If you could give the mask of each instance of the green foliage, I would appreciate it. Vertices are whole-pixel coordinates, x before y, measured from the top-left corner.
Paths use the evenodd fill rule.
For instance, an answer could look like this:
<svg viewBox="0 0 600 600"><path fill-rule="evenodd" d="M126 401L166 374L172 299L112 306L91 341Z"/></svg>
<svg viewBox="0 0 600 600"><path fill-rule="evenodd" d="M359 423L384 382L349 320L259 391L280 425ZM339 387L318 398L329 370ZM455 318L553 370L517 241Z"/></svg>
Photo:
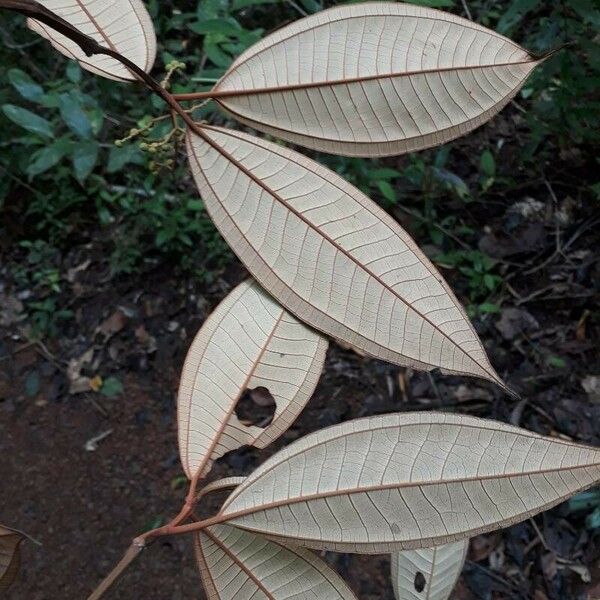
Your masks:
<svg viewBox="0 0 600 600"><path fill-rule="evenodd" d="M33 294L26 307L34 323L33 336L54 335L70 317L69 311L61 309L59 300L64 274L60 264L62 252L94 232L102 238L109 274L116 276L147 270L167 261L202 281L211 280L232 256L208 218L195 192L189 185L188 172L183 159L173 164L175 148L171 142L160 156L140 148L140 142L150 145L158 141L170 131L169 119L160 122L143 136L120 145L114 143L132 128L144 129L151 119L164 113L164 105L136 86L103 80L82 71L76 63L66 60L26 30L18 17L9 17L8 35L12 46L35 40L25 59L10 48L1 48L0 77L4 84L0 89L0 123L3 133L0 149L0 171L11 174L9 178L2 177L0 185L0 210L6 211L8 219L0 218L0 231L18 251L15 255L16 263L11 269L18 288ZM162 21L164 39L176 40L180 56L182 34L202 16L191 11L188 15L174 14ZM184 77L188 85L179 84L180 89L197 90L196 82ZM4 230L9 221L17 225L17 232ZM195 76L204 75L194 57ZM224 7L214 9L216 14L225 15ZM191 48L189 56L196 57L196 48ZM174 35L167 33L182 26Z"/></svg>
<svg viewBox="0 0 600 600"><path fill-rule="evenodd" d="M41 301L28 303L27 308L30 318L31 328L28 333L31 338L38 339L48 336L53 337L58 335L63 322L70 319L73 315L72 311L58 307L56 299L50 297Z"/></svg>
<svg viewBox="0 0 600 600"><path fill-rule="evenodd" d="M48 84L48 89L36 82L26 72L12 67L8 72L8 80L16 93L14 100L24 102L28 106L19 106L13 103L3 103L2 111L9 121L33 135L23 137L18 129L12 132L14 145L11 157L3 157L2 164L6 167L5 160L13 170L24 175L29 182L59 165L65 164L71 160L73 178L82 185L97 164L100 147L99 135L103 129L104 112L93 97L84 93L69 80L59 80ZM51 175L52 180L68 178L70 169L63 173L59 171Z"/></svg>
<svg viewBox="0 0 600 600"><path fill-rule="evenodd" d="M103 395L109 397L113 397L121 395L123 392L123 385L119 379L113 376L110 376L103 380L99 391Z"/></svg>
<svg viewBox="0 0 600 600"><path fill-rule="evenodd" d="M494 313L499 312L499 306L487 299L499 289L502 283L502 277L495 273L496 262L488 256L478 250L466 250L462 249L436 256L436 261L439 265L458 270L468 281L469 298L473 304L468 307L470 313Z"/></svg>
<svg viewBox="0 0 600 600"><path fill-rule="evenodd" d="M10 83L20 95L26 100L33 102L40 102L44 95L43 88L32 80L32 78L26 73L19 69L13 68L8 71L7 76Z"/></svg>
<svg viewBox="0 0 600 600"><path fill-rule="evenodd" d="M600 490L590 490L578 494L570 499L568 503L570 512L577 513L587 513L586 520L586 527L590 530L595 530L600 528Z"/></svg>
<svg viewBox="0 0 600 600"><path fill-rule="evenodd" d="M595 141L595 134L600 124L598 118L600 103L596 92L600 84L600 55L597 33L600 22L600 8L595 0L574 0L570 2L533 0L513 0L509 2L495 3L492 9L475 11L478 20L483 24L495 28L498 32L517 40L533 52L542 53L568 43L568 48L545 62L532 76L521 92L521 101L526 100L532 108L525 114L530 129L529 140L524 150L524 156L535 160L537 153L547 154L555 141L564 149L574 144L587 144Z"/></svg>
<svg viewBox="0 0 600 600"><path fill-rule="evenodd" d="M3 113L13 122L33 134L46 138L54 138L54 133L53 128L47 120L24 108L10 104L6 104L2 106Z"/></svg>
<svg viewBox="0 0 600 600"><path fill-rule="evenodd" d="M547 361L550 366L561 369L561 368L565 368L567 365L566 361L562 358L557 356L549 356Z"/></svg>

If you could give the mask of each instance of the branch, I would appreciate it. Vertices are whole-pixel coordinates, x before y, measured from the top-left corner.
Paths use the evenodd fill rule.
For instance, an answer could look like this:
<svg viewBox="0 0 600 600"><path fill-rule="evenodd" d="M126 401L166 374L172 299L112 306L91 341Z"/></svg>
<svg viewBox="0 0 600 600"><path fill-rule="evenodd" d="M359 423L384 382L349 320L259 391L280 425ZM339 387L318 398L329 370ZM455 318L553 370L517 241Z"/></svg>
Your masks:
<svg viewBox="0 0 600 600"><path fill-rule="evenodd" d="M44 23L60 33L71 39L78 44L86 56L101 53L102 47L92 38L82 33L61 17L57 15L38 2L31 0L0 0L0 7L20 13L28 17Z"/></svg>

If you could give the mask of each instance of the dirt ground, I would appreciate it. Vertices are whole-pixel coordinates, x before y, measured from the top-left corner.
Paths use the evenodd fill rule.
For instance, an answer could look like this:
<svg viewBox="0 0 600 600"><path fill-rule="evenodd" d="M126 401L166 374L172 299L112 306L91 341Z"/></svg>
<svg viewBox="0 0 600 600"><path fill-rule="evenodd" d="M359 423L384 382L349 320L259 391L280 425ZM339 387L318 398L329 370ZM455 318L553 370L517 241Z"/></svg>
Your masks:
<svg viewBox="0 0 600 600"><path fill-rule="evenodd" d="M0 523L24 530L41 544L24 543L21 575L6 596L9 600L84 599L118 559L133 537L176 514L186 493L176 443L175 400L179 374L188 346L206 316L224 295L247 274L234 262L207 285L194 284L163 264L136 277L107 278L101 240L91 236L64 255L61 268L68 283L62 298L74 315L58 336L42 343L28 341L9 264L19 259L7 243L0 265ZM246 474L277 449L308 432L351 418L394 411L433 410L455 411L505 421L534 431L600 445L600 416L597 302L600 277L598 215L577 197L579 172L566 165L554 168L550 182L557 200L554 205L544 181L526 183L514 198L500 198L473 205L461 218L480 232L479 247L497 259L504 282L500 313L477 318L475 323L495 367L522 399L512 399L492 386L475 380L409 371L360 356L332 344L324 372L313 399L293 427L271 447L263 451L243 448L220 459L209 478ZM567 600L600 598L600 535L585 519L590 511L572 511L567 503L507 530L474 539L455 597L461 600ZM189 538L157 541L133 564L109 597L127 599L204 598ZM392 599L388 558L327 554L327 559L342 573L361 600ZM96 377L118 377L124 391L111 397L90 390ZM463 300L468 292L465 278L455 270L442 271ZM541 199L543 210L531 216L519 205L531 196ZM393 214L410 230L405 211Z"/></svg>

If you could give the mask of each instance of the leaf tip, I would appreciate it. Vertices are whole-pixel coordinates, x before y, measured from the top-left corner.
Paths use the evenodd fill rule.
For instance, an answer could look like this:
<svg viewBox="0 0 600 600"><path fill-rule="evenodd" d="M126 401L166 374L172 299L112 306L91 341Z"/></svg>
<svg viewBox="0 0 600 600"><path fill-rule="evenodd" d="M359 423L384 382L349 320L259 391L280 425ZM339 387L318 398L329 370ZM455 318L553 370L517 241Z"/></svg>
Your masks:
<svg viewBox="0 0 600 600"><path fill-rule="evenodd" d="M506 383L504 381L493 368L490 368L485 378L489 381L496 384L499 387L509 396L516 400L520 400L521 398L520 394L514 390Z"/></svg>
<svg viewBox="0 0 600 600"><path fill-rule="evenodd" d="M537 62L541 63L545 61L553 56L559 52L567 48L571 48L575 46L575 42L567 42L541 53L536 53L530 52L530 56Z"/></svg>

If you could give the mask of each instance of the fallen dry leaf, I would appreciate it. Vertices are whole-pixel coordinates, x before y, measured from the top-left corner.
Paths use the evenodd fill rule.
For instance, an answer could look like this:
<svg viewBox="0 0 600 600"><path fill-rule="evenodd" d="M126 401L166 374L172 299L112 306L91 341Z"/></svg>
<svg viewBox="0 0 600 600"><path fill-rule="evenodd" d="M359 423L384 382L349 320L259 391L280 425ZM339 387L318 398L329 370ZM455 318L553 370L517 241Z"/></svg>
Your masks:
<svg viewBox="0 0 600 600"><path fill-rule="evenodd" d="M90 390L90 378L80 374L84 366L84 365L92 363L94 352L93 348L90 348L79 357L70 360L67 369L67 376L70 382L69 391L70 394L76 394L86 392Z"/></svg>
<svg viewBox="0 0 600 600"><path fill-rule="evenodd" d="M493 395L490 391L480 387L472 386L465 384L460 384L453 392L454 398L459 402L465 402L475 400L481 400L490 401L493 399Z"/></svg>
<svg viewBox="0 0 600 600"><path fill-rule="evenodd" d="M97 329L97 331L103 334L107 339L122 330L125 326L128 320L124 312L118 309L101 323Z"/></svg>
<svg viewBox="0 0 600 600"><path fill-rule="evenodd" d="M558 569L556 561L556 555L552 552L547 552L543 554L541 561L542 567L545 578L549 581L553 580L557 573Z"/></svg>
<svg viewBox="0 0 600 600"><path fill-rule="evenodd" d="M0 295L0 326L9 327L25 318L25 314L23 312L23 304L18 298L2 293Z"/></svg>
<svg viewBox="0 0 600 600"><path fill-rule="evenodd" d="M146 352L151 353L155 351L157 347L155 337L149 334L145 328L143 324L138 326L135 330L134 334L139 343L145 347Z"/></svg>
<svg viewBox="0 0 600 600"><path fill-rule="evenodd" d="M518 336L529 331L539 329L539 324L535 318L526 310L515 308L504 308L501 313L501 318L494 324L504 339L509 341L514 339Z"/></svg>
<svg viewBox="0 0 600 600"><path fill-rule="evenodd" d="M600 402L600 376L596 375L588 375L580 382L583 388L593 402Z"/></svg>
<svg viewBox="0 0 600 600"><path fill-rule="evenodd" d="M497 533L493 533L485 536L478 536L472 539L470 544L469 555L470 560L477 562L487 559L490 555L499 545L502 541L501 535Z"/></svg>
<svg viewBox="0 0 600 600"><path fill-rule="evenodd" d="M20 565L20 545L25 538L25 536L19 532L0 525L0 591L5 591L10 587L16 578Z"/></svg>
<svg viewBox="0 0 600 600"><path fill-rule="evenodd" d="M77 274L87 269L91 263L91 259L87 259L82 263L72 268L68 269L66 278L69 283L74 283L76 279Z"/></svg>
<svg viewBox="0 0 600 600"><path fill-rule="evenodd" d="M581 580L585 583L591 583L591 575L589 569L585 565L579 564L568 564L566 565L562 565L558 568L566 569L565 568L570 570L580 576Z"/></svg>
<svg viewBox="0 0 600 600"><path fill-rule="evenodd" d="M99 434L87 440L84 446L84 449L89 452L92 452L97 450L99 442L100 442L112 434L113 430L111 429Z"/></svg>
<svg viewBox="0 0 600 600"><path fill-rule="evenodd" d="M95 392L98 392L101 388L103 384L103 381L99 374L88 380L88 389L90 389Z"/></svg>

